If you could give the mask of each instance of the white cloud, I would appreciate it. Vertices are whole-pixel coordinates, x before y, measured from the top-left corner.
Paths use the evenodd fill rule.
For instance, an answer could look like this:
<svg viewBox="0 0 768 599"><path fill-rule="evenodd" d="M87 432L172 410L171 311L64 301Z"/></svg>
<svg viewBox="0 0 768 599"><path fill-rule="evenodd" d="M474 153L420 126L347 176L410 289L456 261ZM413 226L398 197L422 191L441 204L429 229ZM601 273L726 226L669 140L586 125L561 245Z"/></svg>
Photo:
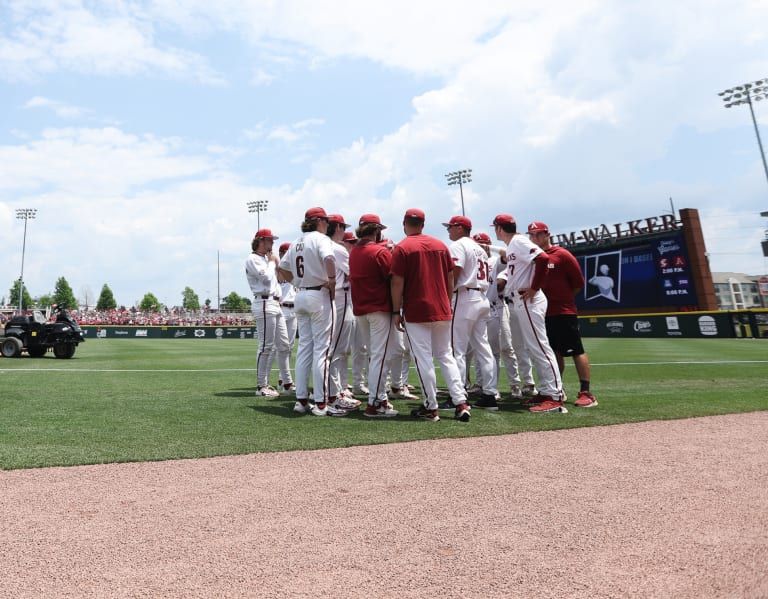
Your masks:
<svg viewBox="0 0 768 599"><path fill-rule="evenodd" d="M132 13L120 2L97 5L98 9L90 10L81 1L69 0L65 2L51 2L39 1L10 3L9 12L12 16L9 32L0 36L0 77L12 80L22 80L35 78L43 74L61 70L104 75L150 73L161 73L173 76L193 79L206 84L223 84L222 78L212 70L205 59L199 55L179 48L159 45L156 41L152 22L142 17L140 10Z"/></svg>
<svg viewBox="0 0 768 599"><path fill-rule="evenodd" d="M62 118L69 119L80 117L90 112L80 107L73 106L51 99L39 96L35 96L24 104L24 108L28 109L33 108L46 108L51 110L58 116Z"/></svg>

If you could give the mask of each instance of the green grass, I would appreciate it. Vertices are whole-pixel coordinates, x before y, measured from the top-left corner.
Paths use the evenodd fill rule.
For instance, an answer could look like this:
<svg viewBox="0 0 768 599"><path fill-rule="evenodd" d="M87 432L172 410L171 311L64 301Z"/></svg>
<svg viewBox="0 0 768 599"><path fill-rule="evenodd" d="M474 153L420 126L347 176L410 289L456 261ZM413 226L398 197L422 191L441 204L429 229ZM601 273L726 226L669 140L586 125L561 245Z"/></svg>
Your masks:
<svg viewBox="0 0 768 599"><path fill-rule="evenodd" d="M0 465L1 469L200 457L258 452L337 447L427 439L491 435L742 412L768 409L768 340L586 339L593 367L593 390L601 400L598 408L586 410L571 409L568 415L534 415L507 405L497 414L474 409L470 424L453 421L449 412L440 423L419 422L406 417L415 402L395 402L402 415L395 419L370 421L358 413L346 418L318 418L293 414L293 397L255 398L255 342L239 340L99 340L82 344L73 360L0 358ZM571 363L565 375L566 389L573 398L578 388Z"/></svg>

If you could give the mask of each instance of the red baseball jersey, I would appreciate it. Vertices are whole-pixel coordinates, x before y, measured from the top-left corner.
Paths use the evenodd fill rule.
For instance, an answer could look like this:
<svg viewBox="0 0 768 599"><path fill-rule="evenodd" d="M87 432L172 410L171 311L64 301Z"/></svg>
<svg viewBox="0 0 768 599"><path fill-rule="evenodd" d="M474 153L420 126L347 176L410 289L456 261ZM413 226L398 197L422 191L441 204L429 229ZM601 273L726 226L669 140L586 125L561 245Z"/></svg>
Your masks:
<svg viewBox="0 0 768 599"><path fill-rule="evenodd" d="M392 308L389 281L392 258L390 250L380 244L366 240L362 240L351 249L349 257L349 274L354 315L359 316L376 312L391 312Z"/></svg>
<svg viewBox="0 0 768 599"><path fill-rule="evenodd" d="M449 250L443 242L431 236L421 234L408 236L395 246L393 251L391 273L404 278L403 304L403 314L406 322L430 322L451 320L452 315L449 297L452 291L449 287L448 275L453 270L453 261Z"/></svg>
<svg viewBox="0 0 768 599"><path fill-rule="evenodd" d="M564 315L576 315L575 293L584 287L585 281L577 259L567 249L554 245L545 251L550 260L548 267L549 271L544 280L542 289L548 301L547 316Z"/></svg>

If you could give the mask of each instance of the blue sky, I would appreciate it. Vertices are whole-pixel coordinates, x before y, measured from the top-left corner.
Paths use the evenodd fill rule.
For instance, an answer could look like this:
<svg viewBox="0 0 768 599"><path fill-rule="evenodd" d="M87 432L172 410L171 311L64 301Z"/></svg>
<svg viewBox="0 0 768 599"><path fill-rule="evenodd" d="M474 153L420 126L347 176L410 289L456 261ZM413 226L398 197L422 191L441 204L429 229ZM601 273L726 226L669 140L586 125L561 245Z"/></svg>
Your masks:
<svg viewBox="0 0 768 599"><path fill-rule="evenodd" d="M427 211L429 233L446 237L439 223L460 211L457 189L444 186L445 172L472 167L475 176L464 197L476 230L484 230L496 212L512 212L520 221L545 220L554 232L657 215L669 210L669 202L700 210L713 271L766 272L760 244L766 224L758 213L768 209L768 189L747 107L724 109L717 91L768 75L768 42L764 32L768 9L764 2L547 2L369 2L249 1L0 1L0 253L0 297L19 275L23 225L14 216L15 208L35 207L39 216L29 224L24 279L33 296L51 291L57 277L66 276L77 295L95 297L107 282L121 305L133 305L149 290L169 305L178 304L185 285L216 302L217 252L221 255L221 293L248 293L242 266L257 222L244 205L255 198L271 201L261 221L287 241L296 236L304 210L318 204L353 221L363 212L379 212L397 241L402 210L415 205ZM762 132L767 130L768 104L755 104Z"/></svg>

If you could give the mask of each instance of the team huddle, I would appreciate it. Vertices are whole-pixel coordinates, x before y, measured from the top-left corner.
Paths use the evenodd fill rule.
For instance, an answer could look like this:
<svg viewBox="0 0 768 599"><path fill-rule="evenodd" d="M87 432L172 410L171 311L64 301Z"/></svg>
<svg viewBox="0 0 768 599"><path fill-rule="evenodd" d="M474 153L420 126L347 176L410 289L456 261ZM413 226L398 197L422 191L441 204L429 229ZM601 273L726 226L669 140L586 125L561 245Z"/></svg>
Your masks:
<svg viewBox="0 0 768 599"><path fill-rule="evenodd" d="M412 361L423 393L422 406L411 411L411 417L439 422L439 411L450 411L458 421L469 422L472 407L499 410L499 372L502 362L507 373L510 400L522 402L533 413L568 413L561 375L565 357L572 356L581 385L575 406L586 408L598 405L590 389L590 365L580 337L574 296L585 284L578 262L566 249L552 245L546 224L531 222L526 235L518 233L514 216L499 213L491 225L504 248L493 247L487 233L472 234L472 222L467 216L454 216L446 224L450 245L423 233L426 218L422 209L407 209L402 220L405 238L396 245L382 236L386 227L375 213L361 215L354 235L342 216L317 207L306 211L299 239L279 245L279 257L272 252L276 238L268 228L255 233L245 271L254 299L252 306L258 343L257 364L257 395L275 397L282 392L295 393L297 413L341 417L362 407L353 390L368 396L364 415L373 419L399 416L390 399L417 399L407 381ZM450 398L438 403L435 363L439 364ZM279 390L269 385L269 374L275 359L279 370ZM298 345L293 377L289 360L298 331ZM470 386L469 373L475 363L475 385ZM469 393L480 394L470 406Z"/></svg>

